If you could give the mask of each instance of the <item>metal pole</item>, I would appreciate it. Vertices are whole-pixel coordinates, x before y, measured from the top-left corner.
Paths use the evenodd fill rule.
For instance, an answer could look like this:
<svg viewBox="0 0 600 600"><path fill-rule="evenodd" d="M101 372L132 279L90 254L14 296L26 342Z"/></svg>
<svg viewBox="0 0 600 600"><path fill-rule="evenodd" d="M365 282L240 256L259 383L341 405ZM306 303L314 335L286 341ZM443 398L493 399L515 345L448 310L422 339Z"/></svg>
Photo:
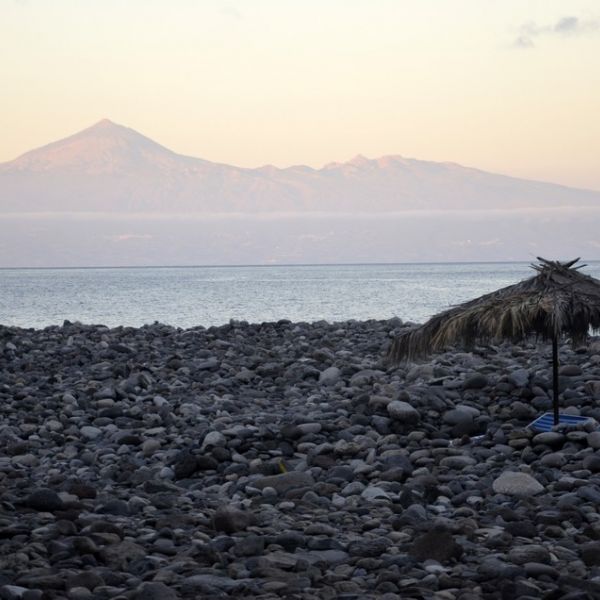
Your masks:
<svg viewBox="0 0 600 600"><path fill-rule="evenodd" d="M554 425L559 424L559 376L558 369L559 365L558 352L558 338L556 333L553 338L552 345L553 354L552 358L553 362L553 398L554 420Z"/></svg>

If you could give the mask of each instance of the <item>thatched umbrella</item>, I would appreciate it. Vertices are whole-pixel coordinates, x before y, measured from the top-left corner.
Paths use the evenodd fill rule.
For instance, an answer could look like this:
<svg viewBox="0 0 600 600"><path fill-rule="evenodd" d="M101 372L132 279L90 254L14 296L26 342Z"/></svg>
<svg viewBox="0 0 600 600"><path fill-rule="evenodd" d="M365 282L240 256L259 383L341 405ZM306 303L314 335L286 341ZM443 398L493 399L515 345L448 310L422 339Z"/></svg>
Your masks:
<svg viewBox="0 0 600 600"><path fill-rule="evenodd" d="M538 272L535 276L441 312L419 327L403 333L396 337L390 348L388 359L393 365L405 360L412 360L455 344L470 346L477 342L495 342L506 339L517 342L532 335L552 342L553 360L554 423L558 424L558 339L563 335L570 337L573 344L579 344L586 341L590 328L597 331L600 327L600 281L578 271L585 265L575 266L580 258L567 262L551 261L538 257L539 263L531 266Z"/></svg>

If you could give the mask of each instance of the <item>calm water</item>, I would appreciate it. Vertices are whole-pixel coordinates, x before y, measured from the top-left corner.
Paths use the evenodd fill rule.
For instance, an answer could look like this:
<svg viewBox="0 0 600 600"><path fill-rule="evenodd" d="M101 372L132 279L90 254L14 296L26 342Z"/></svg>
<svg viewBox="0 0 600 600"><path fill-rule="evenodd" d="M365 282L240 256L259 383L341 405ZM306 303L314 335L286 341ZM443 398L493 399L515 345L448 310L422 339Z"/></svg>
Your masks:
<svg viewBox="0 0 600 600"><path fill-rule="evenodd" d="M258 322L287 318L296 321L364 319L385 319L394 316L418 322L449 306L523 279L533 273L527 263L444 264L235 267L54 269L16 269L0 270L0 324L39 328L67 320L89 323L138 326L156 321L183 327L219 325L234 319ZM600 278L600 262L590 262L584 272Z"/></svg>

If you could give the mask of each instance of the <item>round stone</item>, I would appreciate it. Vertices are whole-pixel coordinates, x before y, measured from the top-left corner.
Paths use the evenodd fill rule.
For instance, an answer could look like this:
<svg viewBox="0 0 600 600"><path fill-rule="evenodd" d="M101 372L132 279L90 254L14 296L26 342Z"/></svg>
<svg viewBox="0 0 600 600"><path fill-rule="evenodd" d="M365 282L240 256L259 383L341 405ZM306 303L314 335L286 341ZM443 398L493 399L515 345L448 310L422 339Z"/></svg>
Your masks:
<svg viewBox="0 0 600 600"><path fill-rule="evenodd" d="M102 430L97 427L91 426L83 426L80 430L83 437L89 440L94 440L102 435Z"/></svg>
<svg viewBox="0 0 600 600"><path fill-rule="evenodd" d="M530 475L526 473L506 471L493 481L492 487L495 493L521 497L525 497L535 495L541 493L544 489L540 483Z"/></svg>
<svg viewBox="0 0 600 600"><path fill-rule="evenodd" d="M390 402L387 406L387 412L391 418L402 423L417 423L420 419L419 412L412 406L404 401L397 400Z"/></svg>

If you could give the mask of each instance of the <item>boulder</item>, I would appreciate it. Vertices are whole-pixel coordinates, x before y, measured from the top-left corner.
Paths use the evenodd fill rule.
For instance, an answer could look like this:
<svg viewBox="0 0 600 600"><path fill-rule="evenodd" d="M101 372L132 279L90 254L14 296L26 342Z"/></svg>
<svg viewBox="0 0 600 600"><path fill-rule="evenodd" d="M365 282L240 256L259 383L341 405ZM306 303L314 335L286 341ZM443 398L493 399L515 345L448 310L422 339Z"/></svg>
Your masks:
<svg viewBox="0 0 600 600"><path fill-rule="evenodd" d="M526 497L535 495L542 492L544 488L536 479L526 473L506 471L493 481L492 487L494 492L496 493L519 497Z"/></svg>
<svg viewBox="0 0 600 600"><path fill-rule="evenodd" d="M420 414L415 408L408 403L400 400L394 400L387 405L387 412L392 419L399 422L409 424L416 424L420 419Z"/></svg>

